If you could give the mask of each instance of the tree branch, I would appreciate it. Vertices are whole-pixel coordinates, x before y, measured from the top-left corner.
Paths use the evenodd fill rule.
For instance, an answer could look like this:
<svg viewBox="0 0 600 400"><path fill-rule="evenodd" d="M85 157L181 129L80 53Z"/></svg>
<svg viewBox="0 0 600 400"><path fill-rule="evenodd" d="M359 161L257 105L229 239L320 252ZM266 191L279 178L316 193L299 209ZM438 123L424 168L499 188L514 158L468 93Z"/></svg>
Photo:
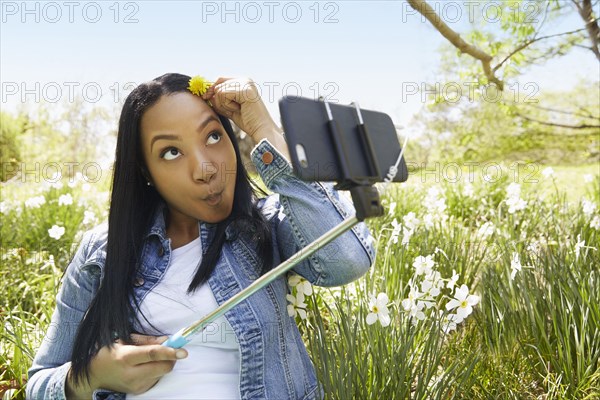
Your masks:
<svg viewBox="0 0 600 400"><path fill-rule="evenodd" d="M555 109L547 107L544 107L533 104L528 103L524 103L524 105L545 111L546 111L563 114L576 116L584 118L595 119L597 119L600 123L600 116L595 116L591 114L588 110L583 109L583 111L587 112L587 114L584 114L580 112L576 111L570 111Z"/></svg>
<svg viewBox="0 0 600 400"><path fill-rule="evenodd" d="M591 42L591 50L596 56L596 57L600 63L600 52L599 48L600 36L600 28L598 24L598 19L593 17L593 8L590 0L582 0L581 4L575 0L572 0L579 14L585 23L585 29L587 30L588 36Z"/></svg>
<svg viewBox="0 0 600 400"><path fill-rule="evenodd" d="M500 79L496 77L494 72L491 67L492 56L491 56L479 48L464 41L457 32L453 30L444 22L430 5L424 0L408 0L409 5L426 18L440 34L446 38L449 42L463 53L465 53L480 61L482 65L484 73L488 80L498 86L499 90L503 90L504 84Z"/></svg>
<svg viewBox="0 0 600 400"><path fill-rule="evenodd" d="M543 121L528 117L517 112L516 115L519 117L528 121L538 123L542 125L548 126L559 127L578 130L581 129L596 128L600 128L600 124L595 125L591 124L568 125L566 124L555 123Z"/></svg>
<svg viewBox="0 0 600 400"><path fill-rule="evenodd" d="M586 28L582 28L577 30L555 34L540 37L529 40L525 42L519 46L510 53L498 64L493 68L494 72L502 66L505 62L516 54L532 44L539 41L551 38L580 32L586 30Z"/></svg>

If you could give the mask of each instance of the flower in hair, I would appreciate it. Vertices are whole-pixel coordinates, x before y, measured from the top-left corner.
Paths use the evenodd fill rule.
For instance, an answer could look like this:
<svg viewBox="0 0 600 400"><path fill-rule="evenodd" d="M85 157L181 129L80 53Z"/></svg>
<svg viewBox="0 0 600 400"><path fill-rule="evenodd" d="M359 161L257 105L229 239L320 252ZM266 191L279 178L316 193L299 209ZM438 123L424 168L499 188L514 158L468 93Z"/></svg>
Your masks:
<svg viewBox="0 0 600 400"><path fill-rule="evenodd" d="M212 84L212 82L210 82L201 76L198 75L193 77L189 80L189 84L188 89L194 94L198 96L205 94L208 89Z"/></svg>

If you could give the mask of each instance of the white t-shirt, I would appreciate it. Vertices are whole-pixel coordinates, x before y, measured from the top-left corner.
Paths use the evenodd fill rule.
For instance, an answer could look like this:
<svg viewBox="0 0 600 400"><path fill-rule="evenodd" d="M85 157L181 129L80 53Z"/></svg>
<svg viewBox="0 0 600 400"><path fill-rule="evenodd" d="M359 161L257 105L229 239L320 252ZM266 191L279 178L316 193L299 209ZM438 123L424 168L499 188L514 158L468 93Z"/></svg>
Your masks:
<svg viewBox="0 0 600 400"><path fill-rule="evenodd" d="M239 344L232 328L224 317L220 317L212 323L201 333L197 335L184 347L188 352L188 357L177 361L173 370L161 378L154 387L140 395L127 395L127 400L140 399L240 399L239 384L240 360ZM162 280L147 295L140 306L144 316L158 329L166 334L172 334L214 310L218 305L208 284L203 284L191 295L187 295L187 288L202 257L201 242L199 238L171 252L171 263ZM153 329L140 314L141 331L154 334L161 334Z"/></svg>

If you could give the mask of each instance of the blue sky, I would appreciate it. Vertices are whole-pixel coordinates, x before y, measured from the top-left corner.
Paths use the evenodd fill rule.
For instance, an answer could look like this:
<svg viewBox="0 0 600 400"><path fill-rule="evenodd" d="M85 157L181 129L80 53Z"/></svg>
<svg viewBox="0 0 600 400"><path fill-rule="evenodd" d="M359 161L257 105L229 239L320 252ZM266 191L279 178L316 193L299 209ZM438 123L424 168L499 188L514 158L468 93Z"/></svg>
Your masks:
<svg viewBox="0 0 600 400"><path fill-rule="evenodd" d="M440 60L438 49L446 40L402 1L342 1L328 2L304 1L210 2L180 1L88 2L40 2L2 1L2 23L0 33L0 79L2 83L2 109L11 111L18 103L35 101L34 94L25 94L22 89L39 93L41 97L67 99L69 90L81 95L85 86L90 103L115 102L127 94L126 84L143 82L167 72L199 74L211 79L221 76L249 76L259 84L268 107L278 121L277 99L286 94L296 94L314 98L318 93L345 104L357 100L362 107L387 112L397 124L406 125L423 104L420 94L408 95L403 89L410 85L419 87L426 82L435 82ZM590 52L575 50L568 56L531 70L520 78L520 82L535 82L541 89L564 90L585 76L598 77L598 63ZM468 29L469 17L464 1L431 2L452 21L451 26L460 32ZM557 32L582 27L578 17L568 19L560 26L552 27ZM102 100L97 100L97 87L103 94Z"/></svg>

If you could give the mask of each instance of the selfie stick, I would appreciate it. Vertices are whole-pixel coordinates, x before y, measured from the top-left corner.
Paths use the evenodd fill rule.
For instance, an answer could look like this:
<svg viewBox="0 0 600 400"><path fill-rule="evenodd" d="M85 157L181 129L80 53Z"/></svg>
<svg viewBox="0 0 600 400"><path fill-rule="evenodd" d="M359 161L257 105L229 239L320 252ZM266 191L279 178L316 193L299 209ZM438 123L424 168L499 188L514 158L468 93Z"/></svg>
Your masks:
<svg viewBox="0 0 600 400"><path fill-rule="evenodd" d="M383 215L384 210L380 203L379 194L376 188L366 181L358 181L352 178L350 171L350 164L343 138L337 122L333 117L328 103L323 100L328 119L327 123L332 141L344 179L334 187L338 190L350 190L356 210L356 215L346 219L305 247L275 268L264 274L246 288L235 295L201 319L170 336L162 345L174 348L180 348L189 343L195 334L199 333L209 324L241 302L267 285L327 244L366 218L374 217ZM372 178L380 179L380 175L368 130L363 121L359 106L355 104L359 121L358 129L365 153L373 174Z"/></svg>

